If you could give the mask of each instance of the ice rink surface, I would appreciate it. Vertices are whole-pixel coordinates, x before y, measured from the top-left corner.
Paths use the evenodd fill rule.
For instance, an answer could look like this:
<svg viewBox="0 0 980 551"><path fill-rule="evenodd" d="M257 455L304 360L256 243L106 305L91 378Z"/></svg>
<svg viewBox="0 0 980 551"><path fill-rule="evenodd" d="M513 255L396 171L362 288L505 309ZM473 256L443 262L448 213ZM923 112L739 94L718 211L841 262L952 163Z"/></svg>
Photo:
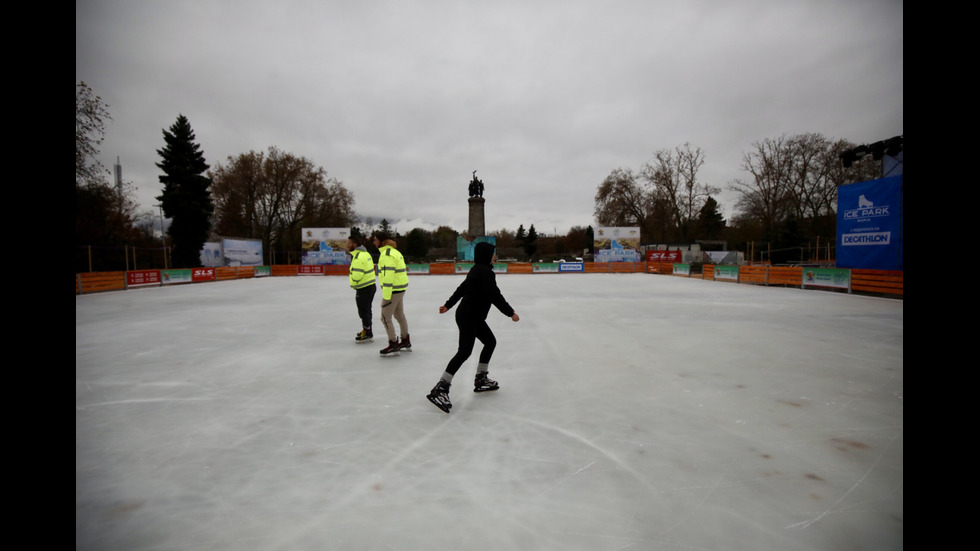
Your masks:
<svg viewBox="0 0 980 551"><path fill-rule="evenodd" d="M360 325L345 277L270 278L140 289L76 297L76 550L557 550L798 551L895 550L903 548L903 301L820 291L764 287L645 274L498 275L498 285L522 319L516 324L492 308L489 321L499 341L490 372L502 387L497 393L472 393L477 352L461 369L449 394L455 406L448 416L424 399L456 349L454 314L436 312L464 276L413 276L405 301L414 351L395 358L379 358L385 336L378 321L373 344L353 344Z"/></svg>

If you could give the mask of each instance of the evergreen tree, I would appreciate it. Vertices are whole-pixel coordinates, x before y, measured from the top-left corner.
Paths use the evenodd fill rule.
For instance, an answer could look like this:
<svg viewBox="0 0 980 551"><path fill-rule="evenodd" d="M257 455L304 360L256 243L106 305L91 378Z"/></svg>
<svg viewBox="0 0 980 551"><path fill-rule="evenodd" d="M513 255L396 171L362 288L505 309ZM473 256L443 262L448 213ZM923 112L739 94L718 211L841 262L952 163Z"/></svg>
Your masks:
<svg viewBox="0 0 980 551"><path fill-rule="evenodd" d="M533 224L532 224L528 230L526 235L523 240L523 246L525 253L529 258L534 256L534 255L537 250L537 241L538 235Z"/></svg>
<svg viewBox="0 0 980 551"><path fill-rule="evenodd" d="M209 167L195 141L195 135L186 117L180 115L168 131L164 130L165 147L157 151L163 160L156 165L165 173L158 178L164 187L162 194L157 197L166 216L172 220L168 230L173 246L173 258L175 267L191 267L200 265L200 252L209 234L210 220L214 207L210 193L211 180L205 174Z"/></svg>
<svg viewBox="0 0 980 551"><path fill-rule="evenodd" d="M378 230L387 234L393 239L396 237L392 227L386 218L381 220Z"/></svg>
<svg viewBox="0 0 980 551"><path fill-rule="evenodd" d="M419 261L424 261L428 253L429 249L428 243L432 241L426 230L419 228L414 228L406 235L403 253L406 258Z"/></svg>
<svg viewBox="0 0 980 551"><path fill-rule="evenodd" d="M697 225L698 229L696 237L701 239L712 240L720 239L722 235L726 225L725 221L719 209L719 205L715 199L709 196L706 200L700 211L697 221Z"/></svg>

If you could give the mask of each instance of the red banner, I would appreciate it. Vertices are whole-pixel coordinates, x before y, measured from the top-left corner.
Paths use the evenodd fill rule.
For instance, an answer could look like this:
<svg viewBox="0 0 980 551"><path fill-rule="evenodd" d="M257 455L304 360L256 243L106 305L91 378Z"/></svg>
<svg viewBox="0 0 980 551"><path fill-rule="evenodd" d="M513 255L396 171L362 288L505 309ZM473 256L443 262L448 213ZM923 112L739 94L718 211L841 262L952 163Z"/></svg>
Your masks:
<svg viewBox="0 0 980 551"><path fill-rule="evenodd" d="M318 275L323 274L323 265L298 265L298 275ZM347 265L345 268L349 268Z"/></svg>
<svg viewBox="0 0 980 551"><path fill-rule="evenodd" d="M646 250L646 258L647 262L676 263L682 263L682 251L676 250L671 251L669 250Z"/></svg>
<svg viewBox="0 0 980 551"><path fill-rule="evenodd" d="M136 271L127 271L126 274L128 286L132 286L153 284L160 285L161 283L161 275L160 270L140 270Z"/></svg>
<svg viewBox="0 0 980 551"><path fill-rule="evenodd" d="M208 267L204 268L196 268L192 269L192 282L209 281L214 281L216 277L216 270L212 267Z"/></svg>

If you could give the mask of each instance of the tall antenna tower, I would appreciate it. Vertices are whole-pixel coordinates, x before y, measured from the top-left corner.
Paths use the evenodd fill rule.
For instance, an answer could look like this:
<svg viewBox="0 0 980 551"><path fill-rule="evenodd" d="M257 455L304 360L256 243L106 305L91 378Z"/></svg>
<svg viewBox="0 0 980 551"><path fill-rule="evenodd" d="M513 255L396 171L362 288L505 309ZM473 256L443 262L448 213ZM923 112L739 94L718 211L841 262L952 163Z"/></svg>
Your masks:
<svg viewBox="0 0 980 551"><path fill-rule="evenodd" d="M119 157L117 155L117 160L114 166L115 185L117 193L118 198L120 203L120 208L122 205L123 195L123 191L121 170L121 166Z"/></svg>
<svg viewBox="0 0 980 551"><path fill-rule="evenodd" d="M115 183L117 191L121 194L122 192L122 183L121 166L120 161L117 155L117 160L114 166Z"/></svg>

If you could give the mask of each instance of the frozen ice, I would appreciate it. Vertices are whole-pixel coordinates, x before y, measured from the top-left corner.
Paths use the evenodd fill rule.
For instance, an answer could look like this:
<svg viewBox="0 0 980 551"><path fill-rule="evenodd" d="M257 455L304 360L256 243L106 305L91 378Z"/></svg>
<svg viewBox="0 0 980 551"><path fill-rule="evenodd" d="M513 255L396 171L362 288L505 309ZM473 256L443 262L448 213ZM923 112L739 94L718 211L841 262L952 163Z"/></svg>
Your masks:
<svg viewBox="0 0 980 551"><path fill-rule="evenodd" d="M404 302L414 350L397 358L379 358L385 335L377 321L374 344L354 344L359 321L346 277L280 277L136 289L76 297L76 549L179 550L620 550L739 551L894 550L903 548L903 300L645 274L499 274L498 285L522 319L515 323L492 308L489 320L499 342L489 370L501 387L498 392L474 394L471 387L480 345L453 381L451 414L440 411L425 399L456 349L454 313L437 313L463 276L413 276Z"/></svg>

